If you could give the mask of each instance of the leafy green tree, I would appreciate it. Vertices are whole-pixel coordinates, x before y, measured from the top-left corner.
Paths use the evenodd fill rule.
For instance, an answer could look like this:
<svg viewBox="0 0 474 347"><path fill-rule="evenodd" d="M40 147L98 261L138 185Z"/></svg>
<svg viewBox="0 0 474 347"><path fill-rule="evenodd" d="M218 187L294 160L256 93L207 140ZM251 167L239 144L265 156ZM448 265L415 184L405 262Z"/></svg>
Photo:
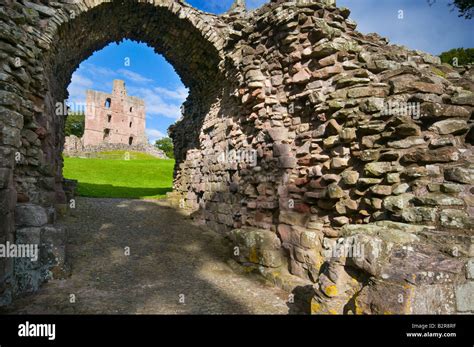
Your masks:
<svg viewBox="0 0 474 347"><path fill-rule="evenodd" d="M168 158L174 158L174 146L171 138L167 137L163 137L165 138L160 139L155 142L155 147L156 147L161 150L166 154Z"/></svg>
<svg viewBox="0 0 474 347"><path fill-rule="evenodd" d="M463 17L467 19L472 19L474 14L474 0L454 0L451 6L454 6L458 8L459 12L459 17Z"/></svg>
<svg viewBox="0 0 474 347"><path fill-rule="evenodd" d="M65 135L67 136L74 135L78 137L82 137L84 133L85 123L85 115L82 113L69 113L66 120L65 129Z"/></svg>
<svg viewBox="0 0 474 347"><path fill-rule="evenodd" d="M474 63L474 48L470 48L466 49L462 48L456 48L440 54L440 58L443 63L447 63L454 66L460 66Z"/></svg>
<svg viewBox="0 0 474 347"><path fill-rule="evenodd" d="M452 2L448 4L452 9L457 8L459 12L458 16L460 17L464 17L466 19L472 19L474 15L474 0L452 0ZM434 4L437 0L427 0L427 1L430 6Z"/></svg>

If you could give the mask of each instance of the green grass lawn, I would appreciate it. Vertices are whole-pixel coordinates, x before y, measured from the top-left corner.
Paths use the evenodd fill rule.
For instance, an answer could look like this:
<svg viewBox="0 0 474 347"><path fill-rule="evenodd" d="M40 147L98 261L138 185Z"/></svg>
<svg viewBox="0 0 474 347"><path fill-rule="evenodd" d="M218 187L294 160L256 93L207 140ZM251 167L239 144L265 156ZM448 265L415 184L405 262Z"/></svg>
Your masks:
<svg viewBox="0 0 474 347"><path fill-rule="evenodd" d="M77 194L81 196L94 197L127 198L161 198L172 190L174 160L168 160L158 159L146 154L135 152L116 151L99 153L93 158L86 158L64 157L64 177L70 179L78 180ZM129 157L129 161L124 159Z"/></svg>

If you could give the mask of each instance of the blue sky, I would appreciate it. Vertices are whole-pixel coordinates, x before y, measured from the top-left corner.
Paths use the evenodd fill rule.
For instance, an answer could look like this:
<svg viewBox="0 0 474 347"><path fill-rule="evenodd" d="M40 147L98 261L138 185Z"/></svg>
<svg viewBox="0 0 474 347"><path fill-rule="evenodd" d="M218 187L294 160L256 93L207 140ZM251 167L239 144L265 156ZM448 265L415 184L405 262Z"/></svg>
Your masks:
<svg viewBox="0 0 474 347"><path fill-rule="evenodd" d="M112 43L100 51L96 52L81 64L72 77L72 81L68 89L71 102L84 103L86 89L93 89L107 92L111 92L113 79L121 79L125 80L129 95L133 95L145 99L147 110L147 134L152 142L158 138L166 136L168 127L180 117L180 106L186 98L188 92L171 66L162 56L155 54L153 50L145 44L126 40L120 44ZM431 7L426 0L337 0L337 5L351 8L351 18L358 23L358 30L363 33L376 32L389 39L391 43L403 45L411 49L419 49L434 54L458 47L474 47L473 20L458 18L456 10L450 13L449 0L437 0ZM189 4L203 11L219 14L227 11L233 0L187 0ZM262 0L247 0L248 7L253 10L268 1ZM400 10L403 10L403 19L399 19Z"/></svg>

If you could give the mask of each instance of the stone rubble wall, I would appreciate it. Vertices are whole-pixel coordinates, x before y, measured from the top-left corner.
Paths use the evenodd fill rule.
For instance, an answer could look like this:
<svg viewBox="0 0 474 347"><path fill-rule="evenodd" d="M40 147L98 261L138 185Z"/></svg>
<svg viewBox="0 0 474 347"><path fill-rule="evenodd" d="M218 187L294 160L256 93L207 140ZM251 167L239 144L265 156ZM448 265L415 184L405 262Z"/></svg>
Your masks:
<svg viewBox="0 0 474 347"><path fill-rule="evenodd" d="M140 152L145 153L160 159L169 159L163 151L148 143L143 143L132 145L116 143L104 143L94 146L84 146L81 138L74 135L65 137L65 143L63 153L64 155L74 157L85 157L92 156L96 153L107 151L119 151Z"/></svg>
<svg viewBox="0 0 474 347"><path fill-rule="evenodd" d="M41 3L5 1L0 7L0 240L15 240L21 228L48 228L54 225L54 212L69 201L63 189L61 154L64 142L64 119L53 112L55 103L66 99L66 89L76 65L109 42L127 37L147 42L172 63L190 91L181 119L169 130L175 145L175 190L169 198L178 207L192 208L196 220L224 234L233 242L235 260L295 294L308 288L312 313L354 313L361 314L474 312L472 271L473 245L473 184L474 178L472 117L474 105L472 68L457 70L441 64L437 57L390 44L376 34L362 35L356 31L348 9L336 7L333 0L295 1L273 1L254 11L245 11L242 1L237 1L230 12L220 16L205 14L180 1L154 1L152 5L130 0L115 4L99 1ZM26 270L13 271L11 259L0 259L0 295L3 304L23 291L17 283L25 283ZM22 214L23 208L35 211L33 222Z"/></svg>
<svg viewBox="0 0 474 347"><path fill-rule="evenodd" d="M69 152L70 153L81 152L84 150L84 145L82 140L83 139L79 137L74 135L70 135L65 137L64 149L63 151L67 156Z"/></svg>
<svg viewBox="0 0 474 347"><path fill-rule="evenodd" d="M474 256L473 237L473 204L472 193L474 178L472 115L474 104L473 69L455 69L441 64L438 57L392 45L377 35L363 35L355 31L356 25L349 17L349 9L333 7L331 0L297 4L288 2L273 3L240 18L227 54L229 65L226 74L230 81L238 81L229 91L232 96L220 117L206 117L200 136L200 148L187 151L186 160L180 164L175 181L175 202L197 210L196 219L229 236L239 251L236 260L255 269L272 281L286 289L307 284L315 286L311 307L312 313L436 313L473 312L471 282L466 282L466 260ZM250 151L257 155L256 165L237 156ZM415 107L414 111L397 110L397 104ZM222 152L230 154L222 161ZM362 248L364 254L354 256Z"/></svg>

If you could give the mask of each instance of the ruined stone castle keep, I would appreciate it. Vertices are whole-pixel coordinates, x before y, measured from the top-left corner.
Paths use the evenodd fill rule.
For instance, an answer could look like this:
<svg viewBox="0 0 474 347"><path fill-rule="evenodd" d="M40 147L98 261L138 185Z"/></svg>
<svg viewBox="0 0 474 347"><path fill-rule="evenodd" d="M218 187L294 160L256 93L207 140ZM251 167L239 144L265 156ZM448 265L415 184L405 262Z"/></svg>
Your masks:
<svg viewBox="0 0 474 347"><path fill-rule="evenodd" d="M0 304L7 304L16 294L35 291L46 278L61 275L64 264L65 232L55 224L56 213L69 203L63 187L61 154L64 142L64 117L55 113L55 104L67 99L66 89L78 64L106 44L126 38L146 42L173 64L190 93L184 105L184 117L169 130L175 145L176 161L173 200L177 207L192 208L197 220L229 238L238 251L235 259L288 291L309 287L313 314L451 313L474 313L473 185L474 181L473 130L474 90L472 68L457 69L441 64L438 57L391 44L376 34L359 34L347 8L338 8L333 0L287 1L275 0L254 11L245 11L244 1L237 1L230 12L219 16L198 11L180 0L124 1L2 1L0 8L0 235L0 241L39 243L43 256L38 264L0 257Z"/></svg>
<svg viewBox="0 0 474 347"><path fill-rule="evenodd" d="M113 144L117 144L134 145L147 143L147 138L145 134L145 104L144 100L128 95L126 89L124 81L120 80L114 80L113 85L113 90L111 94L90 90L86 90L85 128L83 139L83 146L97 146L104 143Z"/></svg>

